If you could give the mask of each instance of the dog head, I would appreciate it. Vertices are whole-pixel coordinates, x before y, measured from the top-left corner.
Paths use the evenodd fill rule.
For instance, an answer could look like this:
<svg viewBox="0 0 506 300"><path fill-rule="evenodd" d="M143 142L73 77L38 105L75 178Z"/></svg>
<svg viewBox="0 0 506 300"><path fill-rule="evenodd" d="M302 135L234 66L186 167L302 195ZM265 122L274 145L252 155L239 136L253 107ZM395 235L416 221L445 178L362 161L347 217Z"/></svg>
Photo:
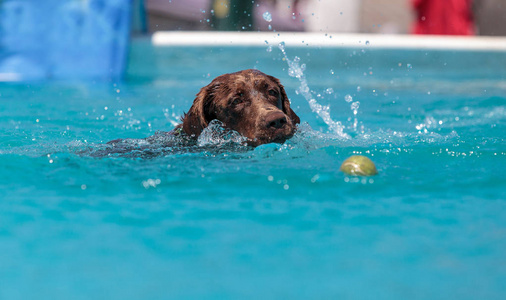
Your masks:
<svg viewBox="0 0 506 300"><path fill-rule="evenodd" d="M219 76L208 85L202 88L196 97L190 110L184 115L182 127L186 134L193 137L198 137L204 128L213 120L220 120L226 128L236 131L248 139L248 144L254 146L269 143L283 143L294 135L296 128L296 124L300 124L300 119L291 108L289 100L283 87L275 77L267 75L257 70L250 69Z"/></svg>

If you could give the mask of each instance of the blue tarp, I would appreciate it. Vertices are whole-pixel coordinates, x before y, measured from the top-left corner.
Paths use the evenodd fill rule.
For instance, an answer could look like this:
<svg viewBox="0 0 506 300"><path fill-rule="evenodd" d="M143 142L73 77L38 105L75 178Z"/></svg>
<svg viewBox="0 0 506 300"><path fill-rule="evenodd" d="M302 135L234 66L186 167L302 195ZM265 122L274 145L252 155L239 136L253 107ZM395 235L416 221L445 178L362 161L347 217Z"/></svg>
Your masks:
<svg viewBox="0 0 506 300"><path fill-rule="evenodd" d="M28 80L54 78L59 79L105 78L116 78L120 77L125 68L130 26L131 0L0 0L0 81L13 80Z"/></svg>

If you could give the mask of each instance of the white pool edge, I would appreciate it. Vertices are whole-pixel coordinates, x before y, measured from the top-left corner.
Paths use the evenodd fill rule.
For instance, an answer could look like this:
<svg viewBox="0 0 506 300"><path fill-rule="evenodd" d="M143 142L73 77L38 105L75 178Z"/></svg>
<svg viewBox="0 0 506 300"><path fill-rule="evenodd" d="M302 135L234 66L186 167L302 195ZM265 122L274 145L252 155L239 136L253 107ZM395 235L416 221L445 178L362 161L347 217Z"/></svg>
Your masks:
<svg viewBox="0 0 506 300"><path fill-rule="evenodd" d="M263 46L271 45L276 46L283 41L288 47L300 47L305 46L319 48L356 48L401 49L483 51L506 52L506 37L462 36L436 36L402 35L364 34L282 32L227 32L207 31L203 32L197 31L159 31L152 34L152 43L156 46Z"/></svg>

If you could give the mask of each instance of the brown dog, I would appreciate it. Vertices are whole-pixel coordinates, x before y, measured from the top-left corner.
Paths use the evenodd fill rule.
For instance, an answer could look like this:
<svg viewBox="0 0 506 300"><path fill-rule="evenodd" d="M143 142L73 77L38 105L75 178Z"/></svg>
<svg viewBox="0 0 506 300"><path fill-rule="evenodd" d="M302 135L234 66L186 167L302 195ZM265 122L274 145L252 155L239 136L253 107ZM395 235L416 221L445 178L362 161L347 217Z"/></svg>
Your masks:
<svg viewBox="0 0 506 300"><path fill-rule="evenodd" d="M197 138L205 127L213 120L220 120L226 128L234 130L247 138L247 143L252 146L275 142L281 144L294 135L296 128L296 124L300 124L300 119L290 107L290 102L283 87L275 77L267 75L257 70L249 69L216 77L210 84L201 89L188 112L182 119L183 123L175 130L181 129L190 137Z"/></svg>
<svg viewBox="0 0 506 300"><path fill-rule="evenodd" d="M150 149L153 144L158 144L176 146L192 145L212 120L219 120L225 128L233 130L245 137L247 145L254 146L270 143L282 143L293 136L300 119L290 107L290 103L283 87L277 78L265 74L257 70L250 69L219 76L208 85L202 88L196 97L190 109L182 118L182 123L170 132L163 132L144 139L118 139L106 143L112 146L104 155L115 153L126 153L132 150Z"/></svg>

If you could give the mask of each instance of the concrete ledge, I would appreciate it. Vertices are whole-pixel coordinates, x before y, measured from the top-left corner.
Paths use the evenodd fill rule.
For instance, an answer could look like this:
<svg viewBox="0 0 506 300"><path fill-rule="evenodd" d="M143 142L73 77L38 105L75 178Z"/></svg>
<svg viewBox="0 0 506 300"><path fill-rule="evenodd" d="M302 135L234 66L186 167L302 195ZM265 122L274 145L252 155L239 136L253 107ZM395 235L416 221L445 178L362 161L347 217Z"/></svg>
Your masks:
<svg viewBox="0 0 506 300"><path fill-rule="evenodd" d="M410 49L480 51L506 52L506 38L502 37L460 36L426 36L404 35L387 35L324 33L264 32L225 32L207 31L203 32L185 31L162 31L153 33L152 40L153 45L158 46L262 46L272 45L277 46L281 41L291 47L318 47L357 48Z"/></svg>

